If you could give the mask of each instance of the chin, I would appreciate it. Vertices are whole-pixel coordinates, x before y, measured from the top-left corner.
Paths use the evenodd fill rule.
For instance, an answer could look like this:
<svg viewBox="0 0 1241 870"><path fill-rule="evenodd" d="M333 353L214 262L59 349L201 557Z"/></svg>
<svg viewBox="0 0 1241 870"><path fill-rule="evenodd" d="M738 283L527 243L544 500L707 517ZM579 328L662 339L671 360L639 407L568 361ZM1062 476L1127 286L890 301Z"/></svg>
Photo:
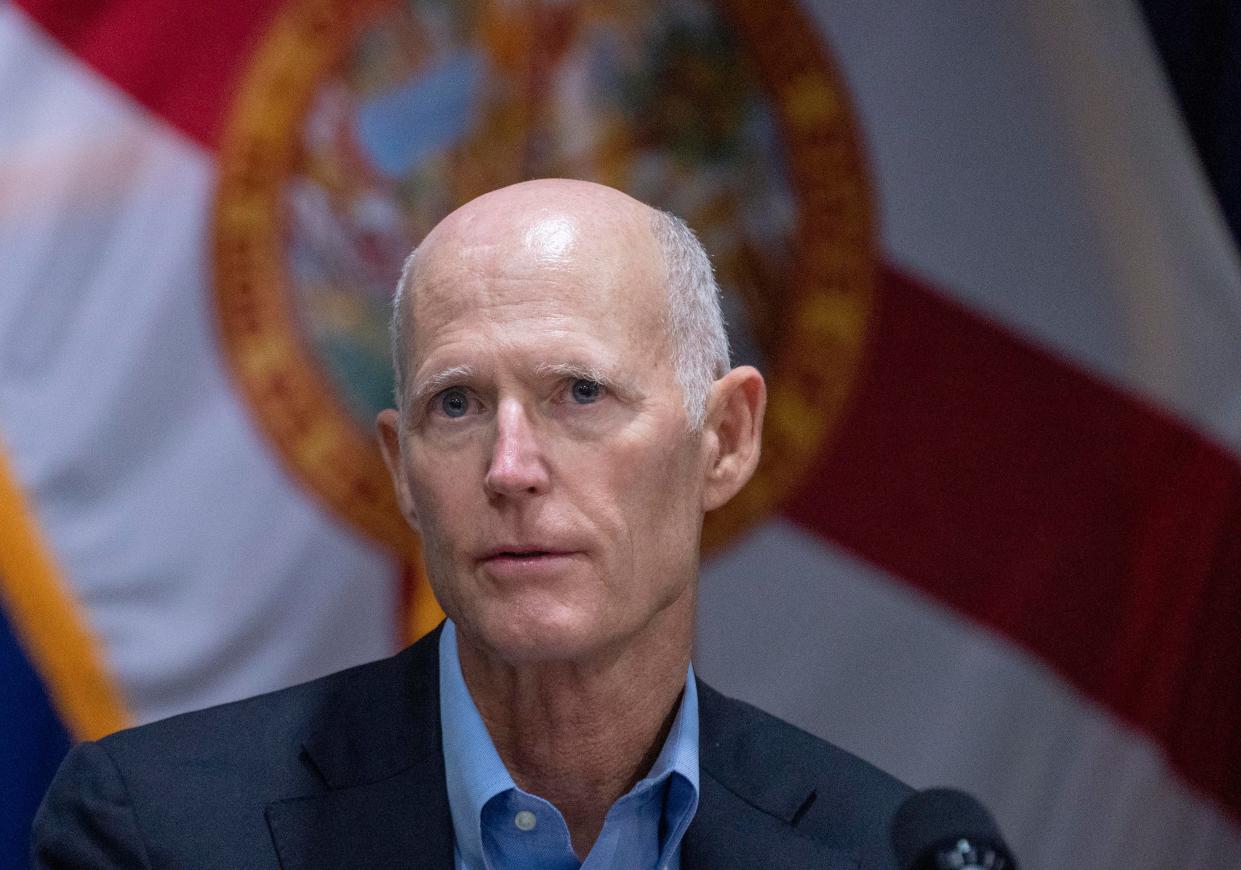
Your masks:
<svg viewBox="0 0 1241 870"><path fill-rule="evenodd" d="M464 629L473 643L500 660L513 665L558 661L580 661L594 657L615 640L596 617L563 607L543 608L525 613L508 608L491 616L469 621Z"/></svg>

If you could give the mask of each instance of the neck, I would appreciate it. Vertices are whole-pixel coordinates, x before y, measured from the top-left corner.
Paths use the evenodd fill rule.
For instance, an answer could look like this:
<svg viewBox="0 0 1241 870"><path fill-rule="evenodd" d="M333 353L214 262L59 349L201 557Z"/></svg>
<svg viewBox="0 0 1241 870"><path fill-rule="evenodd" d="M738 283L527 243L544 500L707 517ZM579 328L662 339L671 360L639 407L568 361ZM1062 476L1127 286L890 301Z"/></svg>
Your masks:
<svg viewBox="0 0 1241 870"><path fill-rule="evenodd" d="M650 770L666 739L679 706L691 653L694 600L692 592L668 607L642 633L622 648L582 661L554 661L514 664L498 660L459 634L458 646L463 676L502 761L520 788L554 803L566 820L575 852L583 859L595 842L608 809Z"/></svg>

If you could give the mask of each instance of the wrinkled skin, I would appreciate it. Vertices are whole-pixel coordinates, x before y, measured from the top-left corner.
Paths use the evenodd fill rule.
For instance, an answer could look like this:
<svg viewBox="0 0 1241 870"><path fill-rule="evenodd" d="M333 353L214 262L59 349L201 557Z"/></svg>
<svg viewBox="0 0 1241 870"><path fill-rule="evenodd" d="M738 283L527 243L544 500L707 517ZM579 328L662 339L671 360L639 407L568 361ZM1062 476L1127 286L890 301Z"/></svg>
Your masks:
<svg viewBox="0 0 1241 870"><path fill-rule="evenodd" d="M706 492L715 439L690 432L663 322L666 305L663 268L646 207L610 189L578 182L534 182L490 194L454 213L432 232L420 250L414 285L414 331L403 420L384 419L400 433L392 455L403 510L423 534L428 570L437 598L463 632L505 660L582 659L632 641L676 601L692 606L702 514L720 495Z"/></svg>

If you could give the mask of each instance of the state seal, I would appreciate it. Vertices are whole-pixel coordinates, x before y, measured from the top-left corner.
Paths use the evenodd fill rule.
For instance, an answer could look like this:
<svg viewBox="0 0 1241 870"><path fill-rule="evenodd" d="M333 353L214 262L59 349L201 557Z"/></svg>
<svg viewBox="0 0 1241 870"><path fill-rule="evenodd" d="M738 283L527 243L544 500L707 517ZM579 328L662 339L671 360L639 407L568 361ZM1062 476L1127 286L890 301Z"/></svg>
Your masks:
<svg viewBox="0 0 1241 870"><path fill-rule="evenodd" d="M870 189L846 91L816 30L795 1L640 0L631 3L410 0L288 0L260 41L225 127L213 224L216 304L223 346L241 393L291 474L348 523L399 554L418 577L419 542L400 516L373 435L374 414L389 404L392 386L386 335L390 299L404 256L441 217L478 194L527 178L557 176L597 180L683 217L698 232L718 271L736 361L758 365L771 387L762 461L753 481L731 503L707 517L702 544L709 554L777 507L828 444L859 367L873 295L873 214ZM441 614L419 579L410 624L413 635L435 624Z"/></svg>

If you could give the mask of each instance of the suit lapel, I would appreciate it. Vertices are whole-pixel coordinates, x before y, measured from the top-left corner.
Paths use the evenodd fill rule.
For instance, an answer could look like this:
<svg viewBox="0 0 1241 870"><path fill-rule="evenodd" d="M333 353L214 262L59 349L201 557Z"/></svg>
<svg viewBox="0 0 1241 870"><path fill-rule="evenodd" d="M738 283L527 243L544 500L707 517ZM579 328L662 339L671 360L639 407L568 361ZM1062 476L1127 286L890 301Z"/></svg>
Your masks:
<svg viewBox="0 0 1241 870"><path fill-rule="evenodd" d="M423 868L450 869L453 861L453 831L447 801L444 795L442 764L430 757L381 782L273 803L267 807L268 825L276 845L282 870L326 870L330 868L364 868L376 870Z"/></svg>
<svg viewBox="0 0 1241 870"><path fill-rule="evenodd" d="M265 815L283 870L323 870L352 867L379 870L421 868L447 870L453 866L453 833L446 791L439 723L438 630L396 657L366 668L361 677L344 681L311 717L322 724L302 745L303 760L319 774L324 789L314 794L269 803ZM749 711L699 682L700 736L700 806L682 844L682 870L750 870L767 867L857 870L858 855L797 832L795 822L815 798L814 783L791 754L775 756Z"/></svg>
<svg viewBox="0 0 1241 870"><path fill-rule="evenodd" d="M682 842L681 870L757 870L774 867L800 870L858 870L857 857L853 853L832 848L823 842L799 834L787 822L751 804L724 786L704 769L700 776L700 805L697 813Z"/></svg>
<svg viewBox="0 0 1241 870"><path fill-rule="evenodd" d="M323 724L302 744L303 760L317 771L325 787L320 793L273 802L265 809L269 828L284 870L307 870L348 867L371 868L452 868L453 834L446 791L439 725L438 630L399 655L366 670L363 678L342 681L340 690L328 698L314 718Z"/></svg>
<svg viewBox="0 0 1241 870"><path fill-rule="evenodd" d="M700 805L682 844L682 870L748 870L770 867L828 870L857 870L859 860L854 852L832 847L830 842L801 834L796 828L797 821L816 799L815 782L798 757L764 731L762 722L751 709L730 701L700 681L698 685L700 720Z"/></svg>

